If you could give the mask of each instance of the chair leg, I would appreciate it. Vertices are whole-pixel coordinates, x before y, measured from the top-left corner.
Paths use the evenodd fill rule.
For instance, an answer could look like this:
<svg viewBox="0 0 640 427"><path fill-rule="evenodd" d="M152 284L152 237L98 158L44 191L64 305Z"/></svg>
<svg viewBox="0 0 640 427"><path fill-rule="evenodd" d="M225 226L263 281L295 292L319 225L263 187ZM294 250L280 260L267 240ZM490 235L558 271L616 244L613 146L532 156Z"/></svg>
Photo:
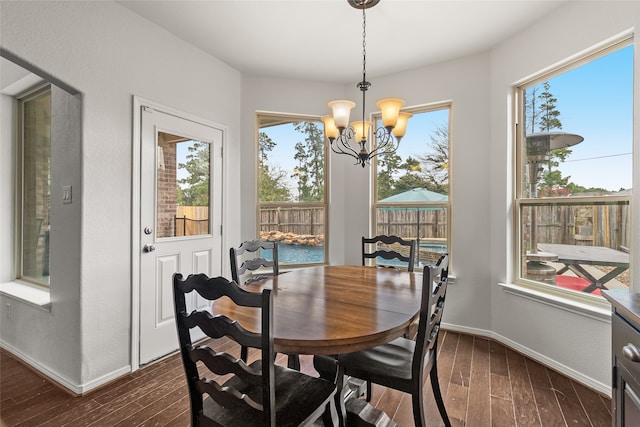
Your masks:
<svg viewBox="0 0 640 427"><path fill-rule="evenodd" d="M329 427L327 426L334 427L339 427L340 423L338 414L336 408L334 399L331 399L326 408L322 416L322 421L324 426Z"/></svg>
<svg viewBox="0 0 640 427"><path fill-rule="evenodd" d="M332 382L336 385L336 393L334 397L334 403L333 407L337 413L339 427L345 427L347 414L346 412L345 399L345 384L344 369L333 356L316 355L313 359L313 363L314 367L321 377ZM322 419L327 423L327 410Z"/></svg>
<svg viewBox="0 0 640 427"><path fill-rule="evenodd" d="M246 346L242 346L241 348L240 357L244 362L247 362L248 356L248 349Z"/></svg>
<svg viewBox="0 0 640 427"><path fill-rule="evenodd" d="M439 385L437 370L437 362L435 359L433 366L430 372L430 378L433 392L436 402L439 411L442 419L446 427L451 427L451 423L447 414L443 399Z"/></svg>
<svg viewBox="0 0 640 427"><path fill-rule="evenodd" d="M368 380L366 382L366 400L367 402L371 402L372 396L372 382Z"/></svg>
<svg viewBox="0 0 640 427"><path fill-rule="evenodd" d="M421 384L416 385L417 389L412 394L411 392L412 398L413 413L414 419L414 423L415 427L427 427L425 416L422 388Z"/></svg>
<svg viewBox="0 0 640 427"><path fill-rule="evenodd" d="M289 354L288 356L287 367L295 370L300 371L300 360L298 355L296 354Z"/></svg>

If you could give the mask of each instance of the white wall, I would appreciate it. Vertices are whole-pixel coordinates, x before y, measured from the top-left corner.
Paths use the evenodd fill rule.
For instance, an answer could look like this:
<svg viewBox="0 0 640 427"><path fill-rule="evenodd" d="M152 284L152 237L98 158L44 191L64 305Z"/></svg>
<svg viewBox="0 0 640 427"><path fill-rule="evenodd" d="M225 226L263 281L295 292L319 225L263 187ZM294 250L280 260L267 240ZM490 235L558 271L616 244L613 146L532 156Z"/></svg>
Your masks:
<svg viewBox="0 0 640 427"><path fill-rule="evenodd" d="M255 236L255 111L267 111L321 116L327 113L326 101L337 98L360 99L355 84L340 85L244 76L115 4L103 2L1 2L2 46L79 90L83 96L83 128L81 152L81 223L66 231L80 238L81 254L75 267L79 282L70 284L78 301L52 287L52 310L46 313L25 305L17 307L13 321L2 320L0 340L73 384L88 388L110 375L128 369L131 337L131 182L132 94L226 125L229 130L226 149L226 190L224 222L227 243L237 242ZM378 98L393 95L404 98L410 106L452 100L452 146L452 271L458 282L451 287L444 322L450 327L496 338L605 392L609 386L610 334L606 315L586 316L506 293L499 284L512 282L512 149L509 95L514 82L640 23L640 5L636 2L568 2L551 15L493 50L453 61L383 77L370 76L373 85L368 94L369 110ZM369 194L368 170L353 166L349 157L330 155L329 261L334 264L359 264L360 236L368 234ZM634 233L633 262L637 264L640 242L636 226ZM78 343L59 342L55 337L70 335ZM2 183L2 201L10 190ZM637 107L634 123L640 125ZM65 316L56 311L64 306Z"/></svg>
<svg viewBox="0 0 640 427"><path fill-rule="evenodd" d="M593 2L567 2L567 3L542 20L493 50L491 64L491 126L490 149L491 153L489 185L490 220L487 224L491 231L490 249L487 253L486 262L490 270L490 281L484 286L492 286L492 331L498 337L524 351L566 372L596 388L607 391L611 381L610 364L611 343L610 322L607 316L595 311L588 313L565 310L506 292L497 283L512 283L514 276L511 253L513 249L513 237L510 226L513 219L512 199L514 190L512 183L513 136L511 132L511 114L509 98L514 84L627 30L640 26L640 2ZM638 265L640 242L638 224L633 223L632 265ZM636 83L634 125L636 129L640 129L638 85ZM640 82L638 59L636 50L635 82ZM635 173L633 188L640 188L639 174ZM638 170L639 150L635 149L635 170ZM633 146L639 147L637 130ZM634 212L639 206L636 199L633 203Z"/></svg>
<svg viewBox="0 0 640 427"><path fill-rule="evenodd" d="M64 247L51 251L52 273L62 265L65 270L65 283L59 283L60 276L52 274L50 312L12 300L12 319L3 318L0 331L2 346L16 352L74 390L86 390L114 375L128 371L130 365L132 270L131 236L132 176L132 99L134 95L228 126L226 164L229 170L226 195L239 193L238 181L233 179L238 169L240 102L240 74L226 65L153 25L114 2L38 2L1 2L1 47L82 92L83 112L82 145L75 148L80 158L72 167L81 180L72 202L82 210L82 216L76 220L65 220L56 231L79 243L79 256L61 257ZM235 215L225 215L225 224L235 231L240 227ZM226 196L225 207L231 211L239 209L239 200ZM4 201L13 188L3 180L1 189ZM2 157L0 169L12 168L12 157ZM11 235L12 229L2 228L2 236ZM3 217L12 207L2 204ZM2 296L0 303L3 308L9 299ZM7 151L3 134L3 153Z"/></svg>

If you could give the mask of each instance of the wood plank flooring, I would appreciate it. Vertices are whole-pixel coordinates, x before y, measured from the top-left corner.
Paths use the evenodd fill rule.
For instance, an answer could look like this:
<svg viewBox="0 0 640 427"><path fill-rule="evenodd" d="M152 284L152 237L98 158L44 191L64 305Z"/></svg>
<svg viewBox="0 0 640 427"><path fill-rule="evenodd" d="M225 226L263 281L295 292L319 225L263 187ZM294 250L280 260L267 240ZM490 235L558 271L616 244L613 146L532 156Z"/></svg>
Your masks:
<svg viewBox="0 0 640 427"><path fill-rule="evenodd" d="M449 415L454 426L504 427L511 426L582 426L605 427L611 426L611 400L493 341L443 330L440 335L439 372L440 383ZM25 426L174 426L185 427L189 425L189 404L182 366L177 354L154 363L83 396L73 396L41 376L3 350L0 353L0 427ZM413 427L411 396L375 385L371 403L385 412L401 427ZM442 426L427 380L425 401L430 426ZM310 356L301 356L302 371L315 375ZM278 363L286 363L284 356L279 356Z"/></svg>

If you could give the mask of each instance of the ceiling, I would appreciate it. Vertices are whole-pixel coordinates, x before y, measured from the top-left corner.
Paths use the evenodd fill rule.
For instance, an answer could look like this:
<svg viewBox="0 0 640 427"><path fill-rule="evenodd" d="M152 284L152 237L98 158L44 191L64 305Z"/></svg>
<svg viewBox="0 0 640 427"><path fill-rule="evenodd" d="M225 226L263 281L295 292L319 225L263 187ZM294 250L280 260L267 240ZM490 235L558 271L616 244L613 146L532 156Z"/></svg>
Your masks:
<svg viewBox="0 0 640 427"><path fill-rule="evenodd" d="M118 3L244 73L314 81L347 83L359 81L362 75L362 12L350 6L346 0L218 0L200 1L182 0L160 1L131 0ZM496 1L474 0L383 0L366 12L366 65L368 78L416 68L486 50L530 25L562 4L566 0L504 0Z"/></svg>

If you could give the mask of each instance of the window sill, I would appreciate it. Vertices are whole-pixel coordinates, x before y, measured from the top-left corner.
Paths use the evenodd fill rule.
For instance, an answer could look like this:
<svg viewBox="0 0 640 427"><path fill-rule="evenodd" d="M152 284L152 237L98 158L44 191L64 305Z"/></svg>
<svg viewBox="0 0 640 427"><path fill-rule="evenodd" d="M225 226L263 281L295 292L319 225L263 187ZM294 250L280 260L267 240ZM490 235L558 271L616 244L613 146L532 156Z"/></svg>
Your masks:
<svg viewBox="0 0 640 427"><path fill-rule="evenodd" d="M504 292L550 306L605 322L610 322L611 316L611 310L610 305L607 301L594 298L593 301L580 301L580 294L573 298L548 292L545 292L520 285L499 283L499 286L503 287Z"/></svg>
<svg viewBox="0 0 640 427"><path fill-rule="evenodd" d="M51 302L50 293L48 289L43 288L25 283L14 281L10 282L0 283L0 294L26 303L41 309L49 311L51 306Z"/></svg>

